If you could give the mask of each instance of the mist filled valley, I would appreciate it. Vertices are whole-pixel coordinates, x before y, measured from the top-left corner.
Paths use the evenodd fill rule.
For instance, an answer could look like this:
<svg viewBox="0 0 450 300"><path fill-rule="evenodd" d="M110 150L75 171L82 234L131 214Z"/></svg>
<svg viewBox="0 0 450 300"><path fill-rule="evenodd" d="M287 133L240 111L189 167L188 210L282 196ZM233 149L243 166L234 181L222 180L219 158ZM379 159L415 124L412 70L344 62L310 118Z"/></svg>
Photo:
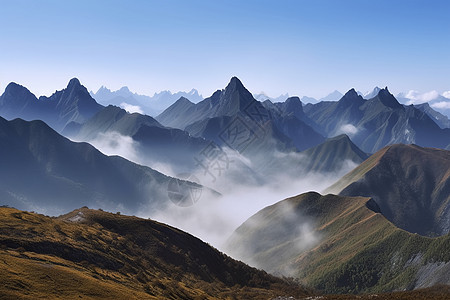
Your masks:
<svg viewBox="0 0 450 300"><path fill-rule="evenodd" d="M1 192L3 204L24 212L3 211L6 224L15 216L27 223L27 210L41 214L29 216L43 220L29 222L57 228L56 232L87 244L80 251L103 251L89 240L102 231L85 236L87 229L76 229L74 237L50 222L78 224L121 234L143 252L138 255L107 240L103 241L121 255L137 256L149 265L147 243L158 238L152 234L143 245L138 241L147 234L141 222L162 222L207 242L202 247L213 247L251 266L292 281L285 281L279 289L268 288L268 294L294 289L297 284L306 287L295 291L305 296L315 290L324 293L368 293L427 288L449 283L450 177L450 137L450 128L440 128L427 113L411 105L401 105L388 89L376 89L368 100L351 89L338 100L305 104L297 97L291 97L282 102L257 101L236 76L225 87L195 104L183 96L154 117L112 105L100 106L78 79L71 79L67 87L46 99L36 97L27 88L11 82L0 98L1 122ZM45 231L27 228L36 234L4 238L4 245L46 255L54 255L76 263L78 259L55 252L33 240L46 240ZM164 294L147 285L156 274L133 263L131 273L144 272L142 283L149 294L159 297ZM92 258L85 268L106 268L121 275L103 275L106 282L115 276L127 276L122 267L108 267ZM176 292L192 295L197 288L196 271L182 271L191 284L187 291L172 287ZM136 216L142 219L126 219L138 233L119 230L120 215ZM180 264L168 257L162 264L174 266ZM179 248L188 258L194 250ZM230 287L232 295L246 294ZM55 239L54 243L65 245L68 241ZM207 294L218 287L200 289ZM124 258L114 257L119 266ZM44 220L42 213L54 219Z"/></svg>
<svg viewBox="0 0 450 300"><path fill-rule="evenodd" d="M88 0L70 1L0 1L0 185L0 299L77 299L232 300L450 299L450 89L448 80L450 36L450 1L367 0L273 1Z"/></svg>

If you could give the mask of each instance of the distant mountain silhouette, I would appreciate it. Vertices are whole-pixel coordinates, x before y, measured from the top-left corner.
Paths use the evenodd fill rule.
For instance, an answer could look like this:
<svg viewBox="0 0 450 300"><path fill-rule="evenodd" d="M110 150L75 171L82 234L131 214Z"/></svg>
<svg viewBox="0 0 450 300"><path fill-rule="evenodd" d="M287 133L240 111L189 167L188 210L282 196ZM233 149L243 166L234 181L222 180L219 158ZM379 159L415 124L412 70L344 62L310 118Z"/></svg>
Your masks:
<svg viewBox="0 0 450 300"><path fill-rule="evenodd" d="M237 119L240 127L235 128L239 132L251 131L264 137L258 137L259 144L253 142L252 148L268 149L270 142L272 148L284 151L291 149L295 146L298 150L304 150L321 142L325 139L296 116L302 113L302 104L298 98L290 98L284 103L278 103L268 106L254 99L252 95L237 77L233 77L225 89L216 91L212 96L196 104L192 104L184 99L179 100L160 115L156 119L164 125L177 128L185 129L195 136L201 136L219 143L222 139L220 135L225 130Z"/></svg>
<svg viewBox="0 0 450 300"><path fill-rule="evenodd" d="M111 105L103 109L82 125L77 126L72 124L65 132L73 139L89 142L93 142L104 134L119 134L123 136L131 137L136 144L138 153L142 161L151 166L156 163L170 163L177 173L192 171L198 163L195 159L205 149L210 145L210 141L189 135L189 133L179 129L165 127L151 117L136 113L131 114L118 107Z"/></svg>
<svg viewBox="0 0 450 300"><path fill-rule="evenodd" d="M359 96L354 89L350 90L338 102L321 102L317 104L310 104L304 107L305 114L319 126L326 135L333 136L342 133L348 134L354 143L365 152L373 153L387 145L397 143L415 143L421 146L441 148L445 149L450 143L450 130L440 128L427 114L412 106L402 106L386 88L380 90L376 97L366 100Z"/></svg>
<svg viewBox="0 0 450 300"><path fill-rule="evenodd" d="M430 107L431 106L427 103L422 103L424 104L415 105L415 107L424 112L435 122L439 125L439 127L443 129L446 128L450 128L450 119L446 116L437 111Z"/></svg>
<svg viewBox="0 0 450 300"><path fill-rule="evenodd" d="M149 168L135 164L117 156L111 157L106 156L87 143L74 143L60 135L41 121L28 122L20 119L8 121L0 117L0 198L3 204L7 204L22 209L37 210L52 214L86 205L105 208L111 210L120 210L130 213L134 213L144 210L151 212L165 207L170 203L168 196L168 184L171 178Z"/></svg>
<svg viewBox="0 0 450 300"><path fill-rule="evenodd" d="M5 118L9 119L20 118L27 120L42 120L54 129L60 132L69 122L83 123L103 108L97 103L89 94L86 88L80 84L79 79L73 78L70 81L66 89L55 92L52 96L48 97L42 96L38 99L26 88L15 83L10 83L3 94L0 98L0 115Z"/></svg>
<svg viewBox="0 0 450 300"><path fill-rule="evenodd" d="M326 101L336 101L342 98L343 94L340 92L336 90L324 97L319 99L319 102Z"/></svg>
<svg viewBox="0 0 450 300"><path fill-rule="evenodd" d="M381 90L381 88L377 86L373 89L373 90L363 95L363 98L366 99L370 99L376 97Z"/></svg>
<svg viewBox="0 0 450 300"><path fill-rule="evenodd" d="M113 105L121 107L124 102L131 105L139 106L146 115L154 116L160 113L174 103L178 99L182 97L187 98L196 103L204 99L199 94L197 90L193 89L189 92L177 92L172 94L170 91L162 91L151 96L146 96L131 92L128 87L123 87L116 91L112 91L103 86L95 93L91 92L90 95L100 103L106 106Z"/></svg>
<svg viewBox="0 0 450 300"><path fill-rule="evenodd" d="M186 101L181 101L179 100L160 115L155 118L166 126L183 129L196 122L210 118L228 116L233 116L239 113L243 113L250 105L255 105L255 109L260 110L263 114L265 110L261 103L255 100L250 92L244 87L242 83L237 77L233 77L225 89L214 92L212 96L198 103L193 106L189 106L185 113L177 118L168 113L180 110L179 106L186 107Z"/></svg>

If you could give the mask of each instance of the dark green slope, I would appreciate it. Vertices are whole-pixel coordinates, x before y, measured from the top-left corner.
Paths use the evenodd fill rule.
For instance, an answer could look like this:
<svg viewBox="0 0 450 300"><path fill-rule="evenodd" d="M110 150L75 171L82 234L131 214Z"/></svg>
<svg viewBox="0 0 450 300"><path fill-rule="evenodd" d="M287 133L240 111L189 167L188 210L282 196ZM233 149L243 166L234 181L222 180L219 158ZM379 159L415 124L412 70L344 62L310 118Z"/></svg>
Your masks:
<svg viewBox="0 0 450 300"><path fill-rule="evenodd" d="M385 291L406 290L442 284L449 284L450 255L447 250L450 246L450 238L449 234L435 238L430 238L406 232L396 227L380 214L378 205L371 198L328 195L323 196L316 193L306 193L277 203L258 212L241 225L228 240L227 249L231 255L255 266L276 274L282 274L296 277L305 285L330 293L377 293Z"/></svg>

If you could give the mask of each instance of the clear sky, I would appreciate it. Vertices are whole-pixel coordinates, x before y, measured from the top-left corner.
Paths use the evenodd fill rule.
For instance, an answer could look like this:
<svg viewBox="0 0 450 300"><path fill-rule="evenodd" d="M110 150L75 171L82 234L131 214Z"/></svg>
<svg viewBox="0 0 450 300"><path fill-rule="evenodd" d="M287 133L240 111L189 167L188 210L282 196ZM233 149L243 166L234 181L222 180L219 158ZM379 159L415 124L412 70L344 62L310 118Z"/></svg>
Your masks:
<svg viewBox="0 0 450 300"><path fill-rule="evenodd" d="M114 90L126 85L133 91L143 94L152 94L160 90L185 91L196 88L205 96L209 96L213 91L224 87L232 76L238 76L253 93L263 92L273 97L283 93L321 97L336 89L344 92L353 87L364 92L376 86L389 86L391 91L398 92L414 89L423 92L433 90L441 92L450 90L450 1L416 0L327 0L294 1L272 0L236 1L114 0L0 0L0 92L11 80L24 85L37 95L48 94L65 87L70 78L77 76L86 87L96 91L102 84Z"/></svg>

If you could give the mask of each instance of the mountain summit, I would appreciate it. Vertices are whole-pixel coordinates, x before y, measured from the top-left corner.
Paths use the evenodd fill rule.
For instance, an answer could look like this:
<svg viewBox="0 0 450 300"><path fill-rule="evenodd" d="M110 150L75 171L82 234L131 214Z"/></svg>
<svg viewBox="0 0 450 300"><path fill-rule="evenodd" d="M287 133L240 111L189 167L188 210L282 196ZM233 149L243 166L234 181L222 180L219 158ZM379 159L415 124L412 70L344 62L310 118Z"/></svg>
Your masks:
<svg viewBox="0 0 450 300"><path fill-rule="evenodd" d="M77 78L73 78L69 82L66 88L56 92L49 97L42 96L38 99L26 88L15 83L10 83L7 87L4 93L0 98L0 108L1 116L10 119L21 118L27 120L41 119L55 130L60 131L70 122L83 123L103 108L90 95L86 88L80 82Z"/></svg>
<svg viewBox="0 0 450 300"><path fill-rule="evenodd" d="M204 120L208 118L223 117L227 116L228 117L234 116L239 113L245 114L247 109L251 106L260 112L267 113L266 110L261 103L253 98L252 94L248 91L237 77L232 77L225 89L216 91L210 97L205 99L194 105L186 104L186 101L178 101L171 106L158 116L156 118L159 122L166 126L183 129L196 122ZM177 114L177 118L172 114L180 111L184 109L188 109L181 115Z"/></svg>

